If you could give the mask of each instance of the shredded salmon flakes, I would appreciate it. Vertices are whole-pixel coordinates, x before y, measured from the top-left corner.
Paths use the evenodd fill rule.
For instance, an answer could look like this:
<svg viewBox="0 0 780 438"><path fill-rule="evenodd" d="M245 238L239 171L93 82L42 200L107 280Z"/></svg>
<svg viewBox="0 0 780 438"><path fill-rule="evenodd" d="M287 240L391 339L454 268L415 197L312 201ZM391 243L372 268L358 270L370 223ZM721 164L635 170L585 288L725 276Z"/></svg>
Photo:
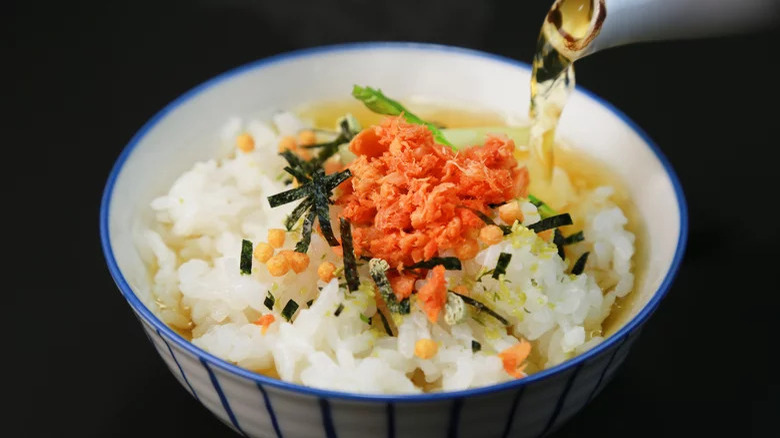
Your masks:
<svg viewBox="0 0 780 438"><path fill-rule="evenodd" d="M416 277L408 274L396 274L392 272L388 274L388 279L396 297L399 302L411 295L413 291Z"/></svg>
<svg viewBox="0 0 780 438"><path fill-rule="evenodd" d="M437 265L432 270L432 275L427 281L419 290L417 296L420 303L428 318L431 323L436 323L439 315L446 302L447 289L446 285L445 270L442 265Z"/></svg>
<svg viewBox="0 0 780 438"><path fill-rule="evenodd" d="M394 268L429 259L446 250L461 247L467 238L483 227L484 223L472 210L488 213L488 204L498 204L526 194L528 175L526 167L519 167L513 155L515 146L512 140L497 136L489 136L484 146L477 146L457 151L435 143L431 131L424 126L407 123L402 117L389 117L379 125L367 128L352 140L349 148L358 156L349 167L353 175L350 181L352 191L345 191L337 202L344 207L341 215L351 221L356 255L367 255L384 259Z"/></svg>
<svg viewBox="0 0 780 438"><path fill-rule="evenodd" d="M499 353L499 357L502 361L504 369L506 372L516 378L520 378L524 377L524 370L526 366L523 362L527 359L531 351L531 344L523 338L519 343L512 346Z"/></svg>
<svg viewBox="0 0 780 438"><path fill-rule="evenodd" d="M275 320L275 318L273 314L266 314L262 316L261 316L254 324L258 325L262 327L262 334L264 335L268 329L268 328Z"/></svg>

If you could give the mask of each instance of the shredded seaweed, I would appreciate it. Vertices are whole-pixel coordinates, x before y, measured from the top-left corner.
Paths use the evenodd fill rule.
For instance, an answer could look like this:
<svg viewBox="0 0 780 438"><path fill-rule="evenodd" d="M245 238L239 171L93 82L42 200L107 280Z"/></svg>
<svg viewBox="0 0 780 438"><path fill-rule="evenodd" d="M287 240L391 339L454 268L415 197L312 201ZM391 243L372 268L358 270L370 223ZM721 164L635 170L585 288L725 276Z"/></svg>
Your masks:
<svg viewBox="0 0 780 438"><path fill-rule="evenodd" d="M427 122L423 120L411 112L398 102L385 96L379 89L374 89L370 87L362 87L354 84L352 96L364 103L367 108L376 113L394 116L402 115L407 122L426 126L432 133L436 142L445 145L452 147L452 144L446 139L441 131L435 124Z"/></svg>
<svg viewBox="0 0 780 438"><path fill-rule="evenodd" d="M496 319L504 325L508 327L509 323L508 320L503 317L484 304L470 297L463 295L457 293L453 291L448 291L460 297L465 303L470 305L476 308L480 312L484 312Z"/></svg>
<svg viewBox="0 0 780 438"><path fill-rule="evenodd" d="M416 269L420 268L427 269L431 269L436 266L441 265L447 270L461 270L462 268L461 262L458 258L454 257L435 257L428 260L418 262L406 267L408 269Z"/></svg>
<svg viewBox="0 0 780 438"><path fill-rule="evenodd" d="M502 275L506 275L506 269L512 258L512 253L505 253L503 252L499 255L496 266L493 271L492 278L497 279Z"/></svg>
<svg viewBox="0 0 780 438"><path fill-rule="evenodd" d="M273 310L273 307L275 303L275 298L270 291L268 291L264 301L264 305L270 310Z"/></svg>
<svg viewBox="0 0 780 438"><path fill-rule="evenodd" d="M487 215L480 211L479 210L466 207L462 207L468 209L476 215L487 225L494 225L500 227L504 235L507 235L511 233L512 229L511 225L500 225L496 224L494 220Z"/></svg>
<svg viewBox="0 0 780 438"><path fill-rule="evenodd" d="M566 236L563 241L563 245L569 245L577 243L584 240L584 235L583 231L580 231L576 233L569 236Z"/></svg>
<svg viewBox="0 0 780 438"><path fill-rule="evenodd" d="M300 217L307 213L301 232L301 239L296 245L295 252L306 253L310 244L314 221L318 221L323 235L330 246L338 246L339 242L334 235L330 221L330 210L332 190L351 176L349 168L337 173L326 175L322 169L315 169L309 174L305 172L309 171L303 167L305 163L289 151L281 153L291 165L284 169L295 177L303 184L299 187L270 196L268 200L272 208L300 199L305 198L293 211L285 221L286 229L291 230Z"/></svg>
<svg viewBox="0 0 780 438"><path fill-rule="evenodd" d="M399 303L391 286L389 280L386 275L386 271L390 269L389 263L382 259L374 258L369 261L369 272L379 291L381 297L385 302L389 311L402 314L408 314L410 311L410 306L408 298L403 300Z"/></svg>
<svg viewBox="0 0 780 438"><path fill-rule="evenodd" d="M556 228L561 226L570 225L574 222L568 212L554 216L550 216L540 220L540 221L530 225L527 228L537 233L550 229Z"/></svg>
<svg viewBox="0 0 780 438"><path fill-rule="evenodd" d="M380 317L384 328L388 336L394 336L393 332L389 323L386 316L380 311L377 311L377 313Z"/></svg>
<svg viewBox="0 0 780 438"><path fill-rule="evenodd" d="M319 154L315 158L310 161L309 167L321 166L327 160L338 152L340 145L350 142L355 135L360 132L360 128L356 121L352 123L349 122L351 116L347 116L339 121L339 132L336 138L331 141L304 146L305 149L320 149Z"/></svg>
<svg viewBox="0 0 780 438"><path fill-rule="evenodd" d="M471 344L472 352L475 353L479 352L481 349L482 348L481 343L475 340L472 340Z"/></svg>
<svg viewBox="0 0 780 438"><path fill-rule="evenodd" d="M308 301L307 300L306 306L307 304L307 308L310 308L314 301L313 299Z"/></svg>
<svg viewBox="0 0 780 438"><path fill-rule="evenodd" d="M301 253L307 253L311 241L311 237L316 214L316 212L312 209L307 215L303 223L301 231L301 239L297 242L295 247L295 251Z"/></svg>
<svg viewBox="0 0 780 438"><path fill-rule="evenodd" d="M344 272L347 284L347 288L351 292L357 291L359 287L360 283L357 271L357 266L354 251L350 222L344 218L340 218L340 232L342 243L344 266Z"/></svg>
<svg viewBox="0 0 780 438"><path fill-rule="evenodd" d="M560 230L556 228L554 231L553 242L556 245L558 254L561 258L561 259L565 260L565 252L564 250L565 240Z"/></svg>
<svg viewBox="0 0 780 438"><path fill-rule="evenodd" d="M583 273L589 254L589 252L585 252L578 258L571 270L571 274L575 275L579 275Z"/></svg>
<svg viewBox="0 0 780 438"><path fill-rule="evenodd" d="M344 309L344 307L343 303L340 303L334 312L334 316L338 317Z"/></svg>
<svg viewBox="0 0 780 438"><path fill-rule="evenodd" d="M553 209L547 204L543 201L529 193L528 198L531 203L536 206L539 213L542 218L550 217L557 215L557 212Z"/></svg>
<svg viewBox="0 0 780 438"><path fill-rule="evenodd" d="M292 202L310 195L312 188L308 183L306 185L291 189L268 197L269 204L273 208Z"/></svg>
<svg viewBox="0 0 780 438"><path fill-rule="evenodd" d="M289 322L295 313L299 307L298 303L291 299L286 304L281 313L281 316L285 318Z"/></svg>
<svg viewBox="0 0 780 438"><path fill-rule="evenodd" d="M312 200L307 198L298 205L290 214L285 221L285 226L287 231L291 231L302 215L303 216L312 206Z"/></svg>
<svg viewBox="0 0 780 438"><path fill-rule="evenodd" d="M253 249L253 245L251 241L242 238L242 246L240 258L240 271L242 275L250 275L252 270Z"/></svg>

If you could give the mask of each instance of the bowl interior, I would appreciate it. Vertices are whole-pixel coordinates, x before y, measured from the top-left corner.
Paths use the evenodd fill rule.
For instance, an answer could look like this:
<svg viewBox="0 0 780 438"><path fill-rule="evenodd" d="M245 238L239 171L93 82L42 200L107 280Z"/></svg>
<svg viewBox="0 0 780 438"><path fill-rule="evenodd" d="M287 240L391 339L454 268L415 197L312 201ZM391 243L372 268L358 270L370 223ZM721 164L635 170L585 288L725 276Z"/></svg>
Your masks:
<svg viewBox="0 0 780 438"><path fill-rule="evenodd" d="M121 276L129 289L118 279L122 293L133 303L133 293L147 306L151 303L149 275L132 237L151 217L149 203L155 197L165 192L175 179L197 161L213 158L217 153L220 129L229 118L235 116L267 119L275 112L296 107L307 102L347 98L353 84L364 84L382 88L388 95L402 98L423 99L463 106L486 108L504 114L508 119L524 120L528 105L530 69L525 64L480 52L430 45L380 43L329 47L292 53L252 63L221 75L186 93L160 112L139 131L122 154L109 180L104 199L101 223L106 254L115 277ZM611 167L623 178L644 222L649 240L643 243L646 253L644 275L634 291L637 296L627 315L633 325L651 311L665 290L682 253L686 223L684 202L679 185L668 164L646 136L618 111L579 88L573 95L564 112L558 135ZM153 325L164 325L155 319Z"/></svg>

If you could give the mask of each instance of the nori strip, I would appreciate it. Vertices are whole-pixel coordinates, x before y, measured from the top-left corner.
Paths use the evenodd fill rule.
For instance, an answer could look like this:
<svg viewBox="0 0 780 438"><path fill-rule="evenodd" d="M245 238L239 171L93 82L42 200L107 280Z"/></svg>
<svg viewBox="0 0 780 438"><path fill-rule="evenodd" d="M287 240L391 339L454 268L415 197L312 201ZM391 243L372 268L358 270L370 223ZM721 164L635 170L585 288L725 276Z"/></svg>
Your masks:
<svg viewBox="0 0 780 438"><path fill-rule="evenodd" d="M313 303L314 300L313 299L308 301L307 300L306 306L310 308Z"/></svg>
<svg viewBox="0 0 780 438"><path fill-rule="evenodd" d="M344 265L344 272L347 283L348 291L353 292L359 288L360 283L357 271L357 266L355 258L352 237L350 222L344 218L340 218L340 232L342 241L342 245Z"/></svg>
<svg viewBox="0 0 780 438"><path fill-rule="evenodd" d="M336 310L334 312L334 316L338 317L344 309L344 307L343 303L340 303Z"/></svg>
<svg viewBox="0 0 780 438"><path fill-rule="evenodd" d="M460 260L455 257L435 257L428 260L418 262L406 267L408 269L415 269L420 268L427 269L431 269L438 265L442 265L447 270L461 270L462 266Z"/></svg>
<svg viewBox="0 0 780 438"><path fill-rule="evenodd" d="M476 308L481 312L483 311L493 317L506 326L510 323L503 317L494 311L484 304L470 297L463 295L457 293L453 291L448 291L462 298L465 303L471 305Z"/></svg>
<svg viewBox="0 0 780 438"><path fill-rule="evenodd" d="M481 350L481 343L475 340L472 340L471 345L473 354Z"/></svg>
<svg viewBox="0 0 780 438"><path fill-rule="evenodd" d="M535 223L528 226L528 230L529 229L537 233L550 229L573 224L572 217L568 213L564 213L554 216L547 217Z"/></svg>
<svg viewBox="0 0 780 438"><path fill-rule="evenodd" d="M297 310L299 306L298 303L291 299L286 304L281 313L281 316L285 318L287 321L291 321L290 320Z"/></svg>
<svg viewBox="0 0 780 438"><path fill-rule="evenodd" d="M561 258L561 259L565 260L564 242L565 240L562 233L556 228L554 231L553 242L557 248L558 254Z"/></svg>
<svg viewBox="0 0 780 438"><path fill-rule="evenodd" d="M270 310L273 310L273 307L275 303L275 298L271 293L269 290L266 297L264 301L264 305Z"/></svg>
<svg viewBox="0 0 780 438"><path fill-rule="evenodd" d="M300 218L302 216L310 209L312 205L312 201L310 199L306 199L299 204L290 214L285 221L285 226L288 232L292 230L292 229Z"/></svg>
<svg viewBox="0 0 780 438"><path fill-rule="evenodd" d="M306 217L304 221L303 226L301 232L301 240L296 244L295 251L301 253L306 253L308 250L310 244L313 226L315 218L315 211L312 209Z"/></svg>
<svg viewBox="0 0 780 438"><path fill-rule="evenodd" d="M274 207L294 201L302 197L307 196L293 211L285 221L286 228L290 231L304 213L309 212L304 223L301 239L296 246L296 252L306 253L310 243L312 229L315 219L319 221L321 230L325 238L331 246L338 246L339 243L334 234L330 221L330 210L332 190L351 176L350 169L325 176L323 169L316 169L312 172L310 180L304 173L300 159L288 151L282 154L293 167L284 167L286 171L300 180L309 181L299 187L268 197L269 204Z"/></svg>
<svg viewBox="0 0 780 438"><path fill-rule="evenodd" d="M322 198L315 201L315 207L321 232L330 246L339 246L340 244L338 240L335 236L330 222L329 203L328 198Z"/></svg>
<svg viewBox="0 0 780 438"><path fill-rule="evenodd" d="M267 198L270 205L273 208L295 201L309 195L312 190L312 186L308 184L273 195Z"/></svg>
<svg viewBox="0 0 780 438"><path fill-rule="evenodd" d="M583 231L580 231L576 233L569 236L565 237L563 241L563 245L570 245L584 240L584 235Z"/></svg>
<svg viewBox="0 0 780 438"><path fill-rule="evenodd" d="M506 269L512 258L512 254L503 252L499 255L496 266L492 274L492 278L498 279L500 275L506 275Z"/></svg>
<svg viewBox="0 0 780 438"><path fill-rule="evenodd" d="M303 173L299 168L292 168L288 166L287 166L283 168L283 170L297 179L299 183L304 183L308 181L310 181L309 180L308 176Z"/></svg>
<svg viewBox="0 0 780 438"><path fill-rule="evenodd" d="M240 271L242 275L250 275L252 270L253 249L253 245L251 241L244 239L242 241L242 246L240 258Z"/></svg>
<svg viewBox="0 0 780 438"><path fill-rule="evenodd" d="M409 300L406 299L399 303L391 286L389 280L386 275L386 271L390 269L389 265L385 260L374 258L369 261L369 272L377 287L383 300L386 304L389 311L404 314L408 314L410 310Z"/></svg>
<svg viewBox="0 0 780 438"><path fill-rule="evenodd" d="M585 252L577 260L572 268L571 273L573 275L581 275L584 270L589 254L589 252Z"/></svg>
<svg viewBox="0 0 780 438"><path fill-rule="evenodd" d="M377 312L380 316L383 325L385 329L387 334L392 337L393 333L388 321L386 317L381 311L377 311Z"/></svg>
<svg viewBox="0 0 780 438"><path fill-rule="evenodd" d="M330 191L352 176L350 169L345 169L343 171L325 176L324 179L325 184Z"/></svg>
<svg viewBox="0 0 780 438"><path fill-rule="evenodd" d="M529 193L528 198L531 203L536 206L539 212L541 217L544 218L554 216L558 213L543 201Z"/></svg>
<svg viewBox="0 0 780 438"><path fill-rule="evenodd" d="M478 210L469 208L464 206L476 215L484 222L488 225L495 225L500 227L504 235L507 235L511 233L511 225L497 225L490 217Z"/></svg>

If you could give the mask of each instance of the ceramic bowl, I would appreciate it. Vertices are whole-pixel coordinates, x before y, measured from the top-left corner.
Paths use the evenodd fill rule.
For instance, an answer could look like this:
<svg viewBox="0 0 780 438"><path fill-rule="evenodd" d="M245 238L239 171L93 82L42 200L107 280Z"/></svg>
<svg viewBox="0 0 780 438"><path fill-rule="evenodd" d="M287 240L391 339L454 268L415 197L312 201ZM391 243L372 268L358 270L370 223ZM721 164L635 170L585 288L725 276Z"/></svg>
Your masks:
<svg viewBox="0 0 780 438"><path fill-rule="evenodd" d="M687 234L686 205L678 178L656 145L618 109L580 88L574 92L561 121L559 136L611 167L623 177L645 223L648 235L645 274L633 292L638 296L626 322L597 347L562 364L515 381L463 391L417 395L368 395L316 389L280 381L237 367L196 347L161 322L140 298L149 291L149 276L133 242L133 233L150 215L149 202L196 162L215 156L219 128L232 116L270 117L275 111L294 108L307 102L347 98L354 83L381 87L388 95L404 99L421 99L494 110L510 118L524 119L528 107L530 68L524 63L477 51L442 46L402 43L369 43L323 47L288 53L250 63L215 77L176 99L145 124L123 150L109 177L102 202L100 224L103 249L111 274L160 356L183 387L237 433L255 437L473 437L540 436L554 430L576 414L603 389L624 360L641 329L669 289L682 258Z"/></svg>

